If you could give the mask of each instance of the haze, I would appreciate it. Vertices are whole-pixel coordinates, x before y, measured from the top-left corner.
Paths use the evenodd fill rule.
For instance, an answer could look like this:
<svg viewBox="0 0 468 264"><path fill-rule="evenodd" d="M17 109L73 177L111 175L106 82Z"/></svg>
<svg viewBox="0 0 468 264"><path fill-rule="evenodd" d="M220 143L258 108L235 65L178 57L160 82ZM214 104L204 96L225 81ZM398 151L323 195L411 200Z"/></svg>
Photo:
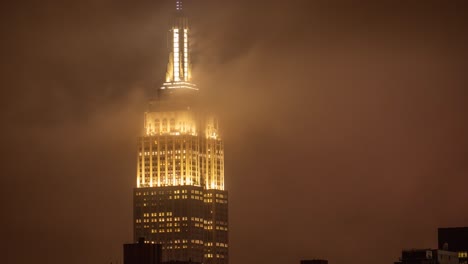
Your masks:
<svg viewBox="0 0 468 264"><path fill-rule="evenodd" d="M467 27L466 6L462 1L413 1L283 1L187 0L194 27L194 76L207 106L220 114L226 143L226 176L230 199L230 263L235 264L273 263L298 263L301 258L326 258L332 263L394 263L402 248L436 247L436 228L443 226L468 226L467 187L468 181ZM147 101L163 81L167 60L165 39L172 1L82 1L30 1L4 3L1 12L1 104L2 131L1 204L2 263L97 264L121 260L122 243L132 242L132 189L135 185L136 139L143 127L142 120Z"/></svg>

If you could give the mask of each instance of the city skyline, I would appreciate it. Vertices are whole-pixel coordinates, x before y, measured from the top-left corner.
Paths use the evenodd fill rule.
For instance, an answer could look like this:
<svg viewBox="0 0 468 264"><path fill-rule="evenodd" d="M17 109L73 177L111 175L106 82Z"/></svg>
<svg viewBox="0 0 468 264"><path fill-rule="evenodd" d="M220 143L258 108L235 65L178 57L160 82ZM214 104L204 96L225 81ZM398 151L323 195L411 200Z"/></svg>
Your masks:
<svg viewBox="0 0 468 264"><path fill-rule="evenodd" d="M262 2L242 1L187 0L187 8L193 10L194 41L193 76L202 100L221 116L225 144L226 184L229 188L230 263L234 264L273 263L297 263L302 259L326 258L331 263L353 262L357 263L394 262L404 248L437 248L437 227L468 226L465 187L468 183L466 78L467 37L466 4L459 2L426 4L365 1L354 3L302 1L276 1ZM148 99L165 80L167 27L174 1L66 1L46 0L7 3L2 10L2 97L2 153L1 202L5 212L0 227L7 243L6 263L104 263L121 259L122 244L133 242L131 189L135 184L135 138L144 132L141 126ZM24 253L23 243L36 241L28 254Z"/></svg>

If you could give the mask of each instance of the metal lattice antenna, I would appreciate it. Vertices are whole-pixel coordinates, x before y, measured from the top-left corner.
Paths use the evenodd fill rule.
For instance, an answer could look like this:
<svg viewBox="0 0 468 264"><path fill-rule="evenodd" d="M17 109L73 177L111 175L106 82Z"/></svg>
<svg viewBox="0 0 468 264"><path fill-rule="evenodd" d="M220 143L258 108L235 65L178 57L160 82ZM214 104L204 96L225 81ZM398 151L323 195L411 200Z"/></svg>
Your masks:
<svg viewBox="0 0 468 264"><path fill-rule="evenodd" d="M176 10L178 11L182 11L183 9L182 0L176 0Z"/></svg>

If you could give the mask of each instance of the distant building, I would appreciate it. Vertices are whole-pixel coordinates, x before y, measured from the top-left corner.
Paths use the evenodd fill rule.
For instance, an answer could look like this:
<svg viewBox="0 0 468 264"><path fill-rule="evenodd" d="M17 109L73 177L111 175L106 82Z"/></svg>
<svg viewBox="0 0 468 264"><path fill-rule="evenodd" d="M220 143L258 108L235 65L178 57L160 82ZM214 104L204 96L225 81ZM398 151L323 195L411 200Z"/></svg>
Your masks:
<svg viewBox="0 0 468 264"><path fill-rule="evenodd" d="M443 250L423 249L414 249L410 250L406 250L402 251L402 255L399 261L394 264L458 264L459 262L457 253Z"/></svg>
<svg viewBox="0 0 468 264"><path fill-rule="evenodd" d="M163 264L202 264L198 262L186 261L169 261L167 262L163 262Z"/></svg>
<svg viewBox="0 0 468 264"><path fill-rule="evenodd" d="M318 259L314 259L310 260L301 260L300 264L328 264L328 260Z"/></svg>
<svg viewBox="0 0 468 264"><path fill-rule="evenodd" d="M162 264L162 246L159 244L145 243L144 238L140 238L138 243L132 244L124 244L124 264Z"/></svg>
<svg viewBox="0 0 468 264"><path fill-rule="evenodd" d="M456 227L452 228L438 228L438 245L439 249L443 249L456 252L458 253L459 261L460 264L468 264L468 227Z"/></svg>

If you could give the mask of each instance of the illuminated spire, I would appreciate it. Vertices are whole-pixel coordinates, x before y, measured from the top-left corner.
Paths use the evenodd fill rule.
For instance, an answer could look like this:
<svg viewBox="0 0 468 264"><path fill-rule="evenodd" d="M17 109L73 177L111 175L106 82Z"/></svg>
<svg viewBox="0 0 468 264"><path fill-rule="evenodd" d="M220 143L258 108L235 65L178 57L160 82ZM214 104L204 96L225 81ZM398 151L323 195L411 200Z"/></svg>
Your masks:
<svg viewBox="0 0 468 264"><path fill-rule="evenodd" d="M182 13L183 9L183 5L182 0L176 0L176 8L177 14L174 18L170 31L169 39L170 46L169 61L166 76L166 81L161 89L187 89L198 90L195 85L191 83L192 76L191 75L191 69L189 39L189 33L190 29L187 17Z"/></svg>

